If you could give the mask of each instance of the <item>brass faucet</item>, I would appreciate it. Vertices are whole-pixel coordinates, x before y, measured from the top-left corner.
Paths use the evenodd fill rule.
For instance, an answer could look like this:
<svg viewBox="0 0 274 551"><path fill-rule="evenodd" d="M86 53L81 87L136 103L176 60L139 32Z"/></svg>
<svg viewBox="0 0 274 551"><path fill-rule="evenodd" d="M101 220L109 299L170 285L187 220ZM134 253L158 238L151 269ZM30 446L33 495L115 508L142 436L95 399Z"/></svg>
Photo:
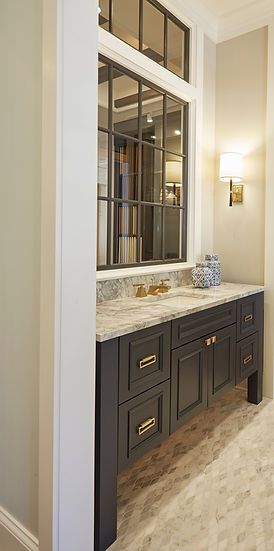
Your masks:
<svg viewBox="0 0 274 551"><path fill-rule="evenodd" d="M166 279L164 280L160 280L160 283L155 285L152 279L152 283L149 287L148 291L148 295L155 295L162 294L168 292L171 287L166 284L169 280L170 279Z"/></svg>
<svg viewBox="0 0 274 551"><path fill-rule="evenodd" d="M158 295L159 291L159 285L155 284L155 281L153 277L151 280L151 283L148 290L148 295Z"/></svg>
<svg viewBox="0 0 274 551"><path fill-rule="evenodd" d="M165 279L163 280L164 279L160 280L159 289L159 293L167 293L170 289L171 288L166 282L170 281L169 279Z"/></svg>
<svg viewBox="0 0 274 551"><path fill-rule="evenodd" d="M143 298L147 296L147 293L145 288L145 284L143 283L139 283L132 286L137 288L136 294L136 298Z"/></svg>

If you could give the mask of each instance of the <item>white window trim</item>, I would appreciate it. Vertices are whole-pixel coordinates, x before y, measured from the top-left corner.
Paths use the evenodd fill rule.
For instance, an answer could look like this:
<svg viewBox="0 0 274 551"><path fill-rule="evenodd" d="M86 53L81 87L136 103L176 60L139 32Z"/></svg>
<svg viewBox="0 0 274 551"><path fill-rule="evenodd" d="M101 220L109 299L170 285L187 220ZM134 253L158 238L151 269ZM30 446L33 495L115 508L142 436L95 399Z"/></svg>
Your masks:
<svg viewBox="0 0 274 551"><path fill-rule="evenodd" d="M201 225L202 157L203 103L203 77L204 33L196 24L180 16L180 20L190 28L190 84L171 72L157 64L132 47L102 28L99 28L98 45L98 52L108 58L179 98L189 104L189 133L188 210L187 239L187 261L185 262L145 266L141 266L103 270L97 270L96 281L148 274L166 271L177 271L191 268L201 255Z"/></svg>

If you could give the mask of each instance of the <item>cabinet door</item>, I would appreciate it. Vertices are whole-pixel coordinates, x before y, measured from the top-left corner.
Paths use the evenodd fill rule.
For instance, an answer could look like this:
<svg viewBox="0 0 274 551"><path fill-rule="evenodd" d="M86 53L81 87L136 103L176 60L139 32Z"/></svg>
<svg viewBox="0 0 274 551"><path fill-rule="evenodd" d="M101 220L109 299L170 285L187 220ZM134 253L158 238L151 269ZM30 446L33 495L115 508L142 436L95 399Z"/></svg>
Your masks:
<svg viewBox="0 0 274 551"><path fill-rule="evenodd" d="M218 331L214 335L214 344L208 347L207 351L208 359L208 405L219 398L222 394L235 386L235 375L236 353L236 329L235 324L231 326Z"/></svg>
<svg viewBox="0 0 274 551"><path fill-rule="evenodd" d="M197 414L207 407L207 374L206 357L207 353L205 348L204 339L199 339L172 352L171 385L171 431L172 433L189 419Z"/></svg>

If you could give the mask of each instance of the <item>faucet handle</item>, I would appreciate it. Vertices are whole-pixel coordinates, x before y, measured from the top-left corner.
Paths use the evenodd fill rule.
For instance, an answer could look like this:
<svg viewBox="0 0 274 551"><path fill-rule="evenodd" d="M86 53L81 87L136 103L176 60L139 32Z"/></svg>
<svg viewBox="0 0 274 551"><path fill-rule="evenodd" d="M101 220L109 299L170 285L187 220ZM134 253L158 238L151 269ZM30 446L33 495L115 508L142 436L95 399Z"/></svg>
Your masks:
<svg viewBox="0 0 274 551"><path fill-rule="evenodd" d="M137 298L143 298L147 296L147 293L145 288L145 284L143 283L137 283L139 284L135 284L132 286L137 288L136 295Z"/></svg>

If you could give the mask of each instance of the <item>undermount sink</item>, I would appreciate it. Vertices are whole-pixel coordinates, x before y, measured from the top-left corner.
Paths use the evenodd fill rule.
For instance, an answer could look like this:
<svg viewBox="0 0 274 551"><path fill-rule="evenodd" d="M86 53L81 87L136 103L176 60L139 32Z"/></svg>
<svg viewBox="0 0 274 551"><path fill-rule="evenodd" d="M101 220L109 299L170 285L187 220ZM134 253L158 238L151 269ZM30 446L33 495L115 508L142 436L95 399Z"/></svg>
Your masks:
<svg viewBox="0 0 274 551"><path fill-rule="evenodd" d="M185 291L171 292L159 294L154 296L152 295L146 298L145 301L148 302L163 301L171 303L175 305L188 304L192 302L192 301L210 299L211 295L204 293L201 291L189 290L185 290Z"/></svg>

